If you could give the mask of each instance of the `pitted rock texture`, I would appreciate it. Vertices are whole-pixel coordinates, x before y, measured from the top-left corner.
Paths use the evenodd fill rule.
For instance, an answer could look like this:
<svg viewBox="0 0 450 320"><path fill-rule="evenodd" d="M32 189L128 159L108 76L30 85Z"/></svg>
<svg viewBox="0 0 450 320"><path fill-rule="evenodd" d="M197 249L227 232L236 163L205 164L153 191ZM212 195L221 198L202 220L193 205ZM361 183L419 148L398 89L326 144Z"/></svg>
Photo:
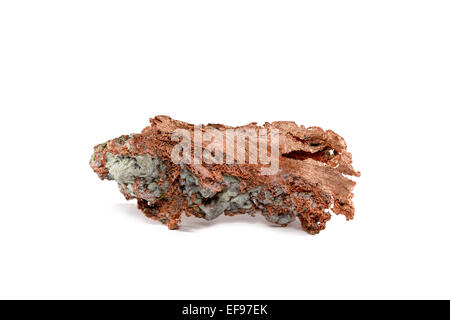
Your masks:
<svg viewBox="0 0 450 320"><path fill-rule="evenodd" d="M144 128L140 134L124 135L96 146L89 164L101 179L114 180L118 183L120 190L127 200L136 199L138 208L148 217L168 225L168 229L178 229L182 215L213 220L221 215L254 214L260 213L271 223L286 226L298 217L304 230L311 234L316 234L325 228L326 223L331 217L331 212L342 214L349 220L354 217L353 192L355 182L345 176L361 176L352 166L352 158L347 149L344 139L332 131L314 127L307 128L297 125L293 122L273 122L258 126L254 123L237 128L246 129L277 129L279 133L279 169L276 175L261 175L261 164L197 164L175 163L171 160L172 149L179 143L172 140L172 133L177 129L186 129L193 135L194 125L172 119L166 116L157 116L150 120L151 126ZM215 124L203 126L203 131L213 128L221 132L233 127Z"/></svg>

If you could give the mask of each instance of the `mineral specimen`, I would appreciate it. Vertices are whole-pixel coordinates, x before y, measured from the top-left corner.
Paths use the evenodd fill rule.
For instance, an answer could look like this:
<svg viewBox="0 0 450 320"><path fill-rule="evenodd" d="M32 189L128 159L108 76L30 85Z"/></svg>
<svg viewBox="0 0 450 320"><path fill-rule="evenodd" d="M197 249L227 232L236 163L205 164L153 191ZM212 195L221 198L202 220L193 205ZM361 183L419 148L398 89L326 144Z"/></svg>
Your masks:
<svg viewBox="0 0 450 320"><path fill-rule="evenodd" d="M168 229L178 229L182 214L212 220L223 214L229 216L247 213L253 216L259 212L271 223L286 226L298 217L304 230L311 234L316 234L323 230L332 213L343 214L349 221L355 215L352 199L355 182L347 177L361 175L351 167L352 158L346 147L344 139L330 130L325 131L318 127L297 126L294 122L272 122L259 126L255 123L235 128L218 124L209 124L205 126L196 126L164 116L157 116L150 120L151 126L144 128L140 134L124 135L96 146L89 164L101 179L115 180L126 199L137 199L137 206L146 216L168 225Z"/></svg>

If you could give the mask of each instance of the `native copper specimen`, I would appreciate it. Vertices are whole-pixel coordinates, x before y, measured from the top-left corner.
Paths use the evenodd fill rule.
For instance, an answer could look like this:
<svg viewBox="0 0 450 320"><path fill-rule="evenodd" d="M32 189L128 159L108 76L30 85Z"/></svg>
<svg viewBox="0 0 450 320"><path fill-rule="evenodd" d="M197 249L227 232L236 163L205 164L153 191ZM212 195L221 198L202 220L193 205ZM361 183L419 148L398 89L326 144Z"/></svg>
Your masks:
<svg viewBox="0 0 450 320"><path fill-rule="evenodd" d="M354 217L353 195L352 191L356 183L345 176L361 176L352 166L352 158L342 137L330 130L325 131L318 127L305 128L292 122L271 122L259 127L256 123L234 128L218 124L210 124L200 127L163 116L150 119L151 126L144 128L140 134L124 135L96 146L89 164L101 179L115 180L126 199L137 199L137 206L146 216L168 225L168 229L178 229L182 214L212 220L223 214L229 216L247 213L253 216L259 212L270 222L285 226L298 217L304 230L315 235L325 228L326 223L331 217L331 212L342 214L349 220ZM237 133L237 139L249 131L256 133L256 137L249 135L244 137L245 144L229 152L224 141L218 140L225 151L222 157L228 159L222 163L207 161L174 161L174 149L180 147L180 139L174 139L174 133L181 129L194 141L199 141L195 132L205 133L198 146L192 143L190 154L201 155L208 149L207 132L213 131L221 134L234 129ZM265 131L269 137L273 132L278 132L279 150L275 150L270 142L267 149L268 154L275 155L278 162L278 170L273 174L262 173L262 169L271 165L265 161L238 163L239 152L247 160L251 157L250 146L258 146L261 150L261 136ZM209 154L217 157L220 148Z"/></svg>

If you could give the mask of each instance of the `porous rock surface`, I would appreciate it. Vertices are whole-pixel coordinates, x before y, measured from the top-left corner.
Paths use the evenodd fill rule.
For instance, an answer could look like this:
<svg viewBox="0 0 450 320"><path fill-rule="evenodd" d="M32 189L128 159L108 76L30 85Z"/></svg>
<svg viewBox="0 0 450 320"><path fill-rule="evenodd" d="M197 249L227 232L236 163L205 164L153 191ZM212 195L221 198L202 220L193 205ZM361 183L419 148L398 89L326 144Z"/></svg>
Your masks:
<svg viewBox="0 0 450 320"><path fill-rule="evenodd" d="M355 182L347 177L360 175L352 166L352 158L347 149L344 139L332 131L314 127L306 128L287 121L266 123L262 126L252 123L238 128L247 129L277 129L279 133L279 169L276 175L261 175L261 164L198 164L174 163L171 156L173 147L179 142L172 140L172 133L177 129L185 129L194 134L194 125L172 119L166 116L157 116L150 120L151 126L144 128L140 134L124 135L96 146L89 164L101 179L114 180L118 183L120 190L127 200L136 199L138 208L148 217L167 225L169 229L177 229L181 221L182 214L212 220L223 214L228 216L261 213L269 222L284 226L298 218L304 230L311 234L316 234L325 228L326 223L331 217L331 212L342 214L349 220L354 217L354 206L352 200ZM221 131L232 128L224 125L211 124L201 127L205 130L212 128Z"/></svg>

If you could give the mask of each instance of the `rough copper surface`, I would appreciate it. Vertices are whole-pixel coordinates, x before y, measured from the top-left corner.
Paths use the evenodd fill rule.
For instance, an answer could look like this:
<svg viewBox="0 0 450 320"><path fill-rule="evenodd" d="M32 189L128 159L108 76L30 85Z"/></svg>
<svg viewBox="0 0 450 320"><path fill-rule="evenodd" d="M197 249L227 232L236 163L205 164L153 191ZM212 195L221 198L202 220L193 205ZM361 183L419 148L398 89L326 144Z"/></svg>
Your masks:
<svg viewBox="0 0 450 320"><path fill-rule="evenodd" d="M144 128L140 134L125 135L96 146L89 164L101 179L116 180L122 193L128 200L136 198L138 207L146 216L166 224L169 229L177 229L181 221L182 214L211 220L222 214L231 216L246 213L253 215L260 213L270 222L285 226L298 217L304 230L312 234L316 234L323 230L332 213L343 214L349 221L354 215L354 208L352 200L355 183L344 175L359 176L352 166L352 158L347 149L344 139L330 130L325 131L318 127L305 128L292 122L281 122L265 123L262 127L252 123L239 128L264 128L268 130L278 129L280 146L279 157L279 172L275 175L263 175L260 171L262 164L176 164L171 159L172 150L178 142L172 140L172 134L175 129L185 129L194 134L194 125L174 120L166 116L159 116L150 119L151 126ZM224 125L208 124L202 130L214 128L221 131L232 128Z"/></svg>

